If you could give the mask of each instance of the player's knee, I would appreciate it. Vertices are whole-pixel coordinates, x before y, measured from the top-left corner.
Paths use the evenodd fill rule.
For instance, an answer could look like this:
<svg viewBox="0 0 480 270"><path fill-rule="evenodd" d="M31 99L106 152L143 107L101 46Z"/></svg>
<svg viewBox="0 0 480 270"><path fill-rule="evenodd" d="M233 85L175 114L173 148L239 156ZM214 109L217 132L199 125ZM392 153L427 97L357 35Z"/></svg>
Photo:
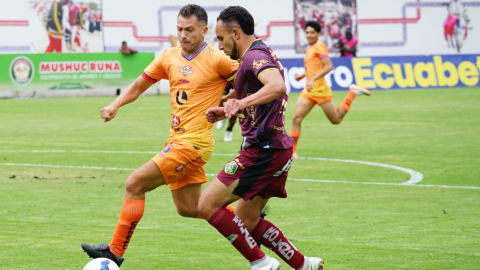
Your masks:
<svg viewBox="0 0 480 270"><path fill-rule="evenodd" d="M303 118L302 116L294 114L293 118L293 122L296 124L300 124L302 122Z"/></svg>
<svg viewBox="0 0 480 270"><path fill-rule="evenodd" d="M330 119L331 123L335 125L341 124L339 123L343 120L342 119L338 119L337 118L333 119Z"/></svg>
<svg viewBox="0 0 480 270"><path fill-rule="evenodd" d="M208 202L204 200L200 200L198 206L198 211L201 215L207 219L212 215L213 215L212 211L212 207Z"/></svg>
<svg viewBox="0 0 480 270"><path fill-rule="evenodd" d="M133 195L137 195L142 194L146 192L146 187L142 183L141 179L142 179L140 174L136 171L134 171L127 180L126 184L125 185L126 192Z"/></svg>
<svg viewBox="0 0 480 270"><path fill-rule="evenodd" d="M198 209L196 208L177 208L177 212L180 216L185 217L196 218L199 214Z"/></svg>

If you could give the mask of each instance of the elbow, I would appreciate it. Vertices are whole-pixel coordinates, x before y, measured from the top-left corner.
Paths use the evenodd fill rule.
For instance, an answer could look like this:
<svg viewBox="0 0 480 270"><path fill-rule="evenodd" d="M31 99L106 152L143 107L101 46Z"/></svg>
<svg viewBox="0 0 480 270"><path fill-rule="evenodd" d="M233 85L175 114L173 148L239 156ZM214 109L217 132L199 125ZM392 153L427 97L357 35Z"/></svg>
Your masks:
<svg viewBox="0 0 480 270"><path fill-rule="evenodd" d="M287 88L285 83L280 83L282 84L278 84L277 93L278 93L278 97L280 97L286 94L287 94Z"/></svg>

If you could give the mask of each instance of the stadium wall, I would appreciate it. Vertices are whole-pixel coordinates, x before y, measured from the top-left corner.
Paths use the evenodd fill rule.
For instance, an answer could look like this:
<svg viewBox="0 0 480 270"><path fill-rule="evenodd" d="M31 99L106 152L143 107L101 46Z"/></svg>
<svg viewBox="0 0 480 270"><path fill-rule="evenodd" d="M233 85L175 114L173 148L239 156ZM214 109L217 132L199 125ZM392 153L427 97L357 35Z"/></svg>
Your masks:
<svg viewBox="0 0 480 270"><path fill-rule="evenodd" d="M480 51L480 17L474 15L480 13L480 0L457 1L443 0L404 0L392 1L370 0L313 1L299 0L267 0L261 1L245 0L240 3L251 12L256 21L256 34L275 50L286 69L287 85L290 91L301 91L304 81L296 82L293 77L303 70L303 53L297 53L299 20L317 19L325 26L321 37L332 46L347 27L354 27L358 32L359 46L358 59L335 58L339 54L332 51L331 56L336 69L326 76L334 90L344 90L350 82L374 89L399 89L478 85L479 66L477 58ZM61 57L64 62L89 61L93 52L103 51L109 60L124 57L117 52L122 41L127 41L128 45L142 52L154 52L156 56L165 49L177 44L175 23L179 8L193 1L183 0L172 2L153 0L137 0L134 6L147 8L133 8L131 1L123 0L86 1L92 15L101 15L101 27L92 32L87 31L89 23L85 23L81 44L75 48L78 53L68 53ZM19 0L6 2L4 8L0 10L0 35L7 38L0 39L0 56L0 60L0 70L7 73L0 74L0 91L28 91L49 89L62 83L53 79L42 85L38 78L61 78L56 75L34 74L31 84L19 85L12 81L11 70L14 58L21 56L34 59L34 71L39 73L41 59L48 61L58 61L43 53L49 44L43 20L53 0ZM135 61L142 64L131 78L122 73L122 80L105 77L77 77L77 85L87 85L96 89L124 87L139 74L148 61ZM215 46L214 22L221 10L230 5L238 5L239 1L227 0L198 1L197 4L203 5L209 14L209 31L205 40ZM155 86L153 93L168 91L168 83L162 82L162 86ZM450 24L452 33L447 35L448 22L454 16L458 17L455 24ZM350 20L347 26L342 26L341 20L346 16ZM339 32L333 31L335 24L340 24ZM85 21L92 16L86 11ZM65 47L64 39L61 46Z"/></svg>

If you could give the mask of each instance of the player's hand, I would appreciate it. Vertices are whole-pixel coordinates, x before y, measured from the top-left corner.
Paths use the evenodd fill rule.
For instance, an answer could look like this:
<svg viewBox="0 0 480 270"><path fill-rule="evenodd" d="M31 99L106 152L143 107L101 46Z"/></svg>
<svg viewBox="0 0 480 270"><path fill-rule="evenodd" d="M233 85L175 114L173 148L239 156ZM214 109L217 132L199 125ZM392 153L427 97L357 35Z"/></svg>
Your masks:
<svg viewBox="0 0 480 270"><path fill-rule="evenodd" d="M314 82L316 81L312 80L308 80L307 78L306 88L309 93L313 88Z"/></svg>
<svg viewBox="0 0 480 270"><path fill-rule="evenodd" d="M218 106L223 107L225 102L229 99L228 96L226 96L222 98L220 102L220 105Z"/></svg>
<svg viewBox="0 0 480 270"><path fill-rule="evenodd" d="M225 115L224 108L222 107L214 107L207 110L206 115L207 121L213 124L214 123L223 119L227 117Z"/></svg>
<svg viewBox="0 0 480 270"><path fill-rule="evenodd" d="M237 115L239 111L245 109L246 106L245 105L243 101L244 100L240 100L232 98L233 99L229 99L224 105L224 109L226 117L231 118L229 117L235 116Z"/></svg>
<svg viewBox="0 0 480 270"><path fill-rule="evenodd" d="M104 122L108 122L114 118L117 112L118 108L114 106L110 105L100 110L101 118L104 119Z"/></svg>

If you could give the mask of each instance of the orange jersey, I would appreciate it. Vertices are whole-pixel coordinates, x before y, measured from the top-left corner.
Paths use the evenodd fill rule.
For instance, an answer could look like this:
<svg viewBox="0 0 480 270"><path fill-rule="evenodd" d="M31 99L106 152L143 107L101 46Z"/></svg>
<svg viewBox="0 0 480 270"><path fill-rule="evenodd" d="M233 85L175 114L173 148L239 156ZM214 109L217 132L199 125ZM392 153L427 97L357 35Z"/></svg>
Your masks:
<svg viewBox="0 0 480 270"><path fill-rule="evenodd" d="M177 138L185 140L198 150L203 159L207 161L213 151L214 141L213 134L211 130L212 126L206 119L205 113L208 109L219 105L226 83L234 80L236 71L238 67L238 62L233 60L221 51L205 43L190 57L184 54L180 45L166 50L147 67L142 75L147 80L154 83L162 79L168 79L170 83L171 107L172 111L171 118L170 138Z"/></svg>
<svg viewBox="0 0 480 270"><path fill-rule="evenodd" d="M328 47L323 43L318 40L315 44L307 48L306 55L304 59L304 62L306 78L309 80L319 73L325 66L321 59L328 57ZM328 85L324 77L316 80L313 86L313 89L309 92L304 88L303 92L310 94L314 96L332 96L332 90Z"/></svg>

